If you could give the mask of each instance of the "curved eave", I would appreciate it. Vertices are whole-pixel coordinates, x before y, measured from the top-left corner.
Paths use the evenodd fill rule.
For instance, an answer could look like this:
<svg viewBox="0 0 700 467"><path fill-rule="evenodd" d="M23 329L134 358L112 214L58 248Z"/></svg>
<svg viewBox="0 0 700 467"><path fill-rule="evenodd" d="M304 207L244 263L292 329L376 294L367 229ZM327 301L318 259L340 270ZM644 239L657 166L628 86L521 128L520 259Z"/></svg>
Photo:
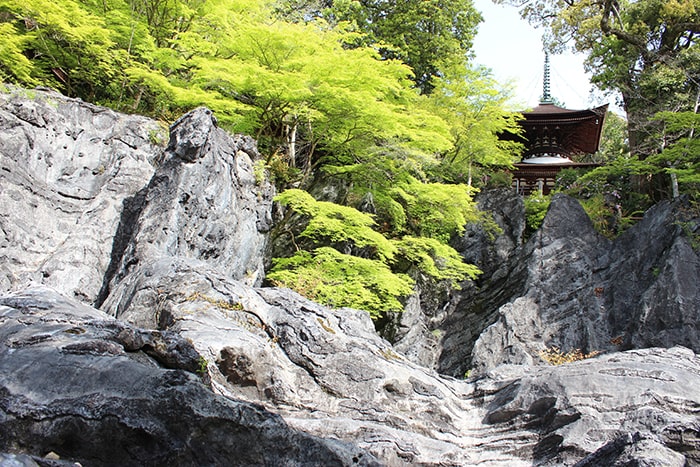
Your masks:
<svg viewBox="0 0 700 467"><path fill-rule="evenodd" d="M586 153L591 154L596 152L599 148L603 125L608 106L607 104L594 109L584 110L568 110L549 104L542 104L531 112L523 113L524 119L520 123L524 130L526 140L535 141L538 134L544 132L557 134L560 147L556 152L567 155ZM539 148L529 152L529 155L548 152L551 148Z"/></svg>

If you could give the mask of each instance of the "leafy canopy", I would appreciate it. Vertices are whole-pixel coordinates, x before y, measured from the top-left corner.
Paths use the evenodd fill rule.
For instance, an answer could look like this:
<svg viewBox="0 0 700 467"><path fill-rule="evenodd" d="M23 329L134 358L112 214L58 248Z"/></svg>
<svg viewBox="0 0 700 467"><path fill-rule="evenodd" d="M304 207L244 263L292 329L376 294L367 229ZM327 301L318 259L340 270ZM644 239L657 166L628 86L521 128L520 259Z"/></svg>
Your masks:
<svg viewBox="0 0 700 467"><path fill-rule="evenodd" d="M396 301L408 294L405 263L437 280L456 282L476 275L445 242L468 222L481 219L471 199L471 174L472 169L488 170L511 165L513 149L498 140L498 132L515 128L517 115L504 108L508 92L497 88L487 71L469 66L471 44L480 17L469 0L410 0L402 2L343 0L71 0L0 0L0 79L24 86L47 85L69 95L123 111L146 114L169 122L197 105L211 108L224 128L254 136L281 189L291 185L307 189L318 174L339 179L350 187L344 206L316 201L301 190L285 191L279 200L309 220L301 236L306 250L276 262L272 277L289 284L319 275L319 285L339 280L331 272L340 269L357 280L338 303L366 307L376 313L398 309ZM377 210L375 218L352 209L365 199ZM317 296L331 298L331 294L314 289ZM378 283L387 280L384 290Z"/></svg>
<svg viewBox="0 0 700 467"><path fill-rule="evenodd" d="M414 269L437 281L448 281L454 288L463 280L476 278L480 271L475 266L464 263L460 255L451 247L435 238L407 236L397 239L388 239L374 229L374 221L369 215L349 207L316 200L302 190L290 189L277 196L278 201L306 220L306 224L298 238L310 241L289 257L275 258L268 279L275 284L292 288L305 295L327 305L353 307L367 310L375 320L387 312L400 312L403 307L401 301L413 291L413 280L404 272Z"/></svg>

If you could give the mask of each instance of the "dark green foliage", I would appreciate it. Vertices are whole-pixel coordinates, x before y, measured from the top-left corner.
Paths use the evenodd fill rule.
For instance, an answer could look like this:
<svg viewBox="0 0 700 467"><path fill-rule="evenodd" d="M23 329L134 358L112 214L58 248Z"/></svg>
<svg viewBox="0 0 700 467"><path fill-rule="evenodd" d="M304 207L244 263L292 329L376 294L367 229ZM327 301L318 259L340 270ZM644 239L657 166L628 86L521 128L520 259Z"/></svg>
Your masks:
<svg viewBox="0 0 700 467"><path fill-rule="evenodd" d="M349 207L315 200L306 192L296 189L286 191L277 197L278 201L308 221L298 239L311 240L290 257L273 259L274 265L267 278L274 284L292 288L304 295L325 304L338 307L345 306L367 310L375 320L387 312L399 312L403 307L401 301L413 291L413 282L405 273L415 271L424 274L435 281L448 281L454 288L463 280L475 278L480 272L475 266L464 263L461 257L453 248L433 238L407 236L400 239L388 239L372 228L376 226L371 216Z"/></svg>
<svg viewBox="0 0 700 467"><path fill-rule="evenodd" d="M551 200L551 196L543 195L536 191L524 199L526 218L526 224L529 232L531 233L539 229L548 211Z"/></svg>
<svg viewBox="0 0 700 467"><path fill-rule="evenodd" d="M659 153L648 158L645 162L651 164L659 171L674 176L678 184L678 191L696 196L700 191L700 139L696 135L696 127L700 127L700 114L693 112L660 112L654 119L664 124L664 137L666 141L665 148Z"/></svg>

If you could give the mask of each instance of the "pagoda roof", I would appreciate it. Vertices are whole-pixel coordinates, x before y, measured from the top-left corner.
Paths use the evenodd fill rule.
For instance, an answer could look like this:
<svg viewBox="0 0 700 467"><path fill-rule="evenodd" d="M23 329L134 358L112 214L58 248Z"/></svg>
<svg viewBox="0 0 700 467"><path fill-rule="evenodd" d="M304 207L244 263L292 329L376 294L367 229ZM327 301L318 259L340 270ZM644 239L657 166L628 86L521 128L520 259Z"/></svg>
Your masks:
<svg viewBox="0 0 700 467"><path fill-rule="evenodd" d="M566 109L544 101L531 110L522 113L524 118L519 124L523 129L526 149L525 158L546 154L556 154L566 156L578 154L591 154L596 152L599 148L604 118L608 108L607 104L593 109L579 110Z"/></svg>

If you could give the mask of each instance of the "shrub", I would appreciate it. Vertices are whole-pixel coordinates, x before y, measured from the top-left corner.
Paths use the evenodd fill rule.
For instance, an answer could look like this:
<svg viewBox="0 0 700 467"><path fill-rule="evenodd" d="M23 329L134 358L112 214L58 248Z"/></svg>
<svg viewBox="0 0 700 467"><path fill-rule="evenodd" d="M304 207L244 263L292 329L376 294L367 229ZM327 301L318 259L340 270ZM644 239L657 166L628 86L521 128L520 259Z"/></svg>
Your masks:
<svg viewBox="0 0 700 467"><path fill-rule="evenodd" d="M551 196L541 194L537 192L532 194L525 198L524 202L525 206L526 222L528 228L532 233L540 227L549 208L551 200Z"/></svg>
<svg viewBox="0 0 700 467"><path fill-rule="evenodd" d="M435 280L447 280L456 288L458 282L468 278L474 279L482 272L475 266L464 262L458 252L451 247L434 239L423 237L419 238L407 236L397 242L399 256L414 264L423 272Z"/></svg>
<svg viewBox="0 0 700 467"><path fill-rule="evenodd" d="M401 312L404 306L399 299L413 292L413 282L407 275L393 273L388 266L380 261L357 257L341 253L331 247L321 247L312 252L300 251L290 258L276 258L272 269L267 277L275 285L294 289L311 299L323 304L334 307L351 307L368 311L373 319L377 319L387 312Z"/></svg>

